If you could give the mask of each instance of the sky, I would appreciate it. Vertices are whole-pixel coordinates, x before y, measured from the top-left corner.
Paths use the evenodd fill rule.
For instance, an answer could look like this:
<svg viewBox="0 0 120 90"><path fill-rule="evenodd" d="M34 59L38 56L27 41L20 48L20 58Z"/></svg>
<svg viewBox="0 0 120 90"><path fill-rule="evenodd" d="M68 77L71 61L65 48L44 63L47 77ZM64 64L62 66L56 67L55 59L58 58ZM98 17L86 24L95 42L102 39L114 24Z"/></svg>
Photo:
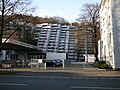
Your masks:
<svg viewBox="0 0 120 90"><path fill-rule="evenodd" d="M44 17L46 16L50 17L57 16L65 18L66 20L70 22L74 22L76 18L77 19L78 18L80 13L80 9L82 8L83 4L88 3L96 3L96 2L100 3L100 0L33 0L33 4L36 8L37 6L36 12L35 10L34 16Z"/></svg>

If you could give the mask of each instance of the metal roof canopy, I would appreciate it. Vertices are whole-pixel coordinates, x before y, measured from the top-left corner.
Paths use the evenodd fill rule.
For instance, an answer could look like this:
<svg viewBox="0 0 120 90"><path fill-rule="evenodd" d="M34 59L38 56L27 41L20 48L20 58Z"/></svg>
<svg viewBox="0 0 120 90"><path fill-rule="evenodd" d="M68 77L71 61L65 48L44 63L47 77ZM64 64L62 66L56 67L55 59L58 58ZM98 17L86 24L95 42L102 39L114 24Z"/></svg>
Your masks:
<svg viewBox="0 0 120 90"><path fill-rule="evenodd" d="M4 50L8 50L19 51L40 51L42 50L38 50L37 47L38 46L36 46L22 42L16 40L8 39L6 43L4 45L2 49ZM4 42L6 40L4 39L1 41Z"/></svg>

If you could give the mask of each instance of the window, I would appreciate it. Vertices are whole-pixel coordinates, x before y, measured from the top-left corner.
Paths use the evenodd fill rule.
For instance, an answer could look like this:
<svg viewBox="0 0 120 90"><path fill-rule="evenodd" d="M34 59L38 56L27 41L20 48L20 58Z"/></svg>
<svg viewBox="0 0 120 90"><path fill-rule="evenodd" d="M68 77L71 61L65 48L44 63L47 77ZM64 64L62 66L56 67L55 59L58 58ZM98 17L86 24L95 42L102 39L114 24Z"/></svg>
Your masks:
<svg viewBox="0 0 120 90"><path fill-rule="evenodd" d="M110 22L110 15L108 18L108 22L109 24L108 25L112 24Z"/></svg>
<svg viewBox="0 0 120 90"><path fill-rule="evenodd" d="M101 43L101 48L103 48L103 40Z"/></svg>
<svg viewBox="0 0 120 90"><path fill-rule="evenodd" d="M111 32L109 37L110 39L110 44L111 42Z"/></svg>
<svg viewBox="0 0 120 90"><path fill-rule="evenodd" d="M106 46L104 46L104 56L106 57ZM106 59L107 58L105 58L105 59Z"/></svg>

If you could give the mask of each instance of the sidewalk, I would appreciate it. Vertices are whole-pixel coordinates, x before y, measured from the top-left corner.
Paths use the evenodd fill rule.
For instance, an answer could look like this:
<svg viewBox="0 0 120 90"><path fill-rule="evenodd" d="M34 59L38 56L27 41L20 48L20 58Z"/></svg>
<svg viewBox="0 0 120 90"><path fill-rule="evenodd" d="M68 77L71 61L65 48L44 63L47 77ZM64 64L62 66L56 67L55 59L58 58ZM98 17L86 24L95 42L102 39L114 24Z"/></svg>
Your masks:
<svg viewBox="0 0 120 90"><path fill-rule="evenodd" d="M13 69L13 70L15 73L15 75L29 75L27 76L32 75L48 75L50 74L51 76L54 75L52 76L57 75L55 76L65 74L65 75L69 75L69 74L77 76L109 76L113 77L113 76L115 77L116 76L120 77L120 71L108 70L100 70L95 67L91 66L93 65L87 64L83 64L85 65L72 65L68 67L66 67L63 69L62 67L58 67L54 68L53 67L51 68L45 69L47 70L43 69L37 69L23 68L19 69L21 68ZM0 71L5 71L5 69L0 69Z"/></svg>

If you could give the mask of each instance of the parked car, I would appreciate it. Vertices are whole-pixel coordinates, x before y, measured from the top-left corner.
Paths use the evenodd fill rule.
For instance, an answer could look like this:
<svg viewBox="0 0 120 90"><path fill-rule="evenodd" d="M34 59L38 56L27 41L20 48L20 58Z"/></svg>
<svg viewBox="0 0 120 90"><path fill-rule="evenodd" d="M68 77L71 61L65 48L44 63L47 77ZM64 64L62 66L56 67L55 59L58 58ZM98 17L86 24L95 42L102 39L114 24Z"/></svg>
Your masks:
<svg viewBox="0 0 120 90"><path fill-rule="evenodd" d="M46 66L50 66L55 67L60 65L61 64L54 60L47 60L46 62Z"/></svg>
<svg viewBox="0 0 120 90"><path fill-rule="evenodd" d="M61 66L63 65L63 63L61 59L54 59L54 61L55 61L60 64L58 65Z"/></svg>

